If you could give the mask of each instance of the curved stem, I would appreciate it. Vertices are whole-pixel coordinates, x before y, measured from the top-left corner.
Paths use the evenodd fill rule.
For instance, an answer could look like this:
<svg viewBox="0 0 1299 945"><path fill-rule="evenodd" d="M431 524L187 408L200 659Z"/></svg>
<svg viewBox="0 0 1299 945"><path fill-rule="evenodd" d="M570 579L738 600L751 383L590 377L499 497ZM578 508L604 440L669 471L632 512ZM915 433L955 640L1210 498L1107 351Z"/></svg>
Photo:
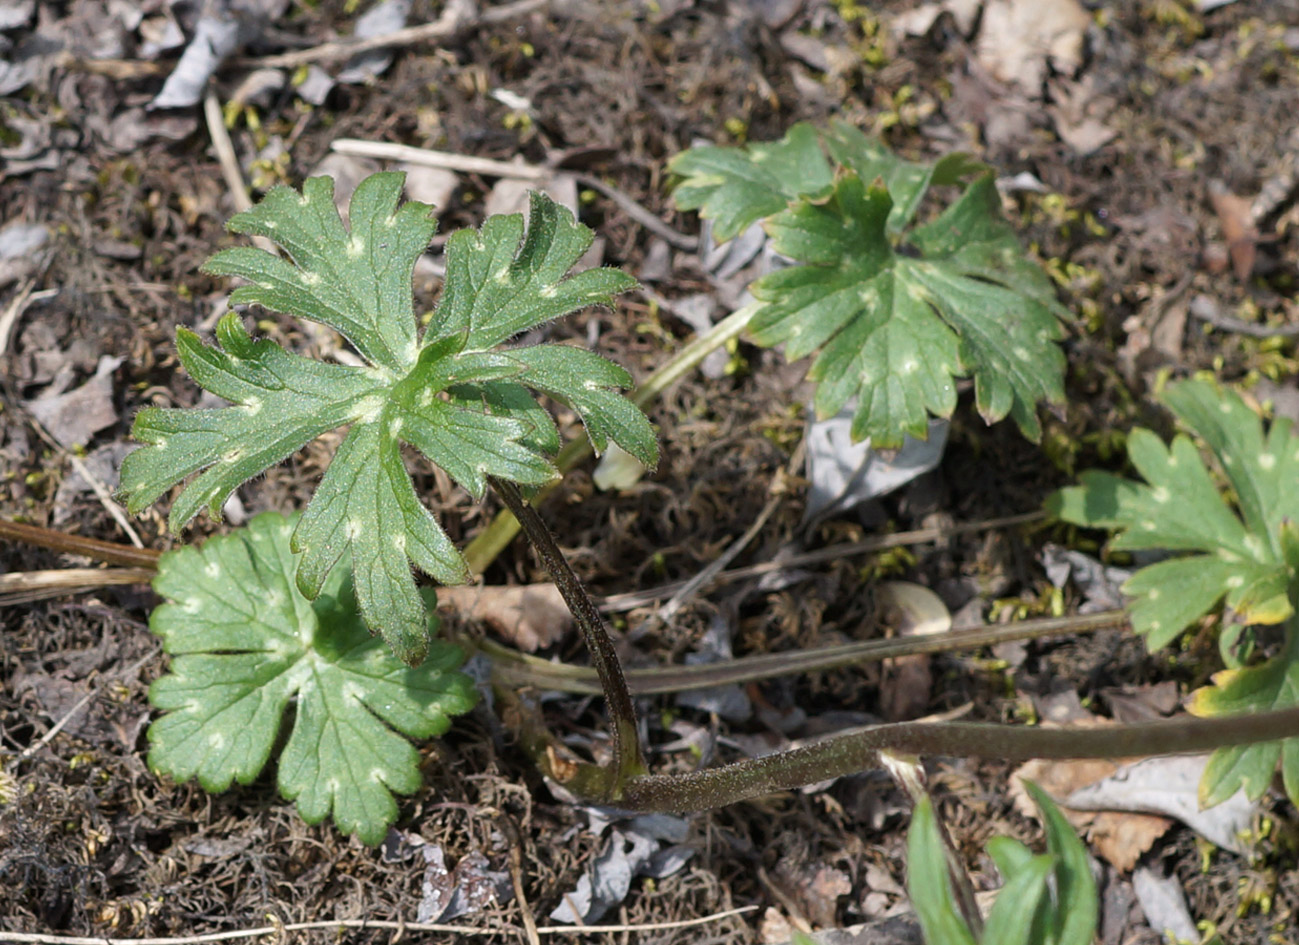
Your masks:
<svg viewBox="0 0 1299 945"><path fill-rule="evenodd" d="M1224 747L1299 736L1299 707L1271 712L1212 718L1187 718L1131 724L1113 728L1034 728L982 723L902 723L870 727L786 752L690 774L633 778L624 788L620 805L643 811L684 812L722 806L758 796L862 771L879 765L878 752L887 751L1020 762L1036 758L1057 759L1107 758L1198 753Z"/></svg>
<svg viewBox="0 0 1299 945"><path fill-rule="evenodd" d="M1127 624L1127 612L1115 610L1091 614L1033 620L916 637L874 640L809 650L762 654L709 664L668 666L625 670L625 676L632 694L640 696L679 692L764 680L777 677L825 670L913 654L930 654L960 649L975 649L1005 642L1035 639L1066 633L1085 633ZM493 661L493 674L504 684L580 694L601 694L598 673L592 668L546 661L485 639L474 644Z"/></svg>
<svg viewBox="0 0 1299 945"><path fill-rule="evenodd" d="M641 407L653 400L664 390L702 362L707 355L740 335L759 307L755 302L737 310L702 335L696 337L677 352L629 396L632 402ZM509 544L519 532L520 524L510 511L502 511L464 548L464 557L473 573L481 574ZM586 436L569 442L556 457L555 464L561 473L565 473L592 455L593 449ZM545 486L537 493L535 502L549 493L553 486Z"/></svg>
<svg viewBox="0 0 1299 945"><path fill-rule="evenodd" d="M598 610L567 562L549 529L533 507L525 501L514 483L492 477L490 482L520 524L565 601L581 631L598 675L610 718L614 765L612 779L607 785L608 797L615 798L621 786L634 776L643 775L646 770L634 705L615 649Z"/></svg>

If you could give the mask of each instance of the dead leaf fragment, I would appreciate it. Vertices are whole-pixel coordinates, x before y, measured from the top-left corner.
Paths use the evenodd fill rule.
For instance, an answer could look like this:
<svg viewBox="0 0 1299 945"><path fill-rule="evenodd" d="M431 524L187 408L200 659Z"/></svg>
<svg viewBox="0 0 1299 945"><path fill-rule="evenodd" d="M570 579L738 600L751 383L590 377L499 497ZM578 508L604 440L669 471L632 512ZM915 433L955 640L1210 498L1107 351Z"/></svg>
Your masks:
<svg viewBox="0 0 1299 945"><path fill-rule="evenodd" d="M1119 762L1099 759L1071 761L1034 760L1023 765L1011 775L1010 793L1017 810L1029 817L1036 817L1036 808L1023 785L1024 780L1031 780L1038 784L1060 804L1062 812L1076 830L1083 832L1096 853L1123 872L1131 871L1140 858L1174 823L1171 819L1150 814L1107 811L1080 811L1066 805L1064 800L1080 790L1114 774L1119 768ZM1105 719L1093 718L1085 727L1094 727L1114 724Z"/></svg>
<svg viewBox="0 0 1299 945"><path fill-rule="evenodd" d="M951 614L940 597L927 587L909 582L893 582L882 583L876 590L876 604L881 622L900 637L925 635L948 632L952 623ZM932 679L928 654L912 654L884 660L879 688L881 712L891 722L914 719L923 714L929 703Z"/></svg>
<svg viewBox="0 0 1299 945"><path fill-rule="evenodd" d="M1252 201L1232 194L1220 180L1210 180L1208 187L1209 199L1220 224L1223 240L1226 244L1236 278L1243 282L1248 280L1254 269L1259 234L1253 223L1252 210Z"/></svg>
<svg viewBox="0 0 1299 945"><path fill-rule="evenodd" d="M559 591L552 582L532 585L506 586L481 585L475 586L439 587L437 593L439 607L455 610L468 619L482 621L504 640L530 653L561 640L571 627L572 617Z"/></svg>
<svg viewBox="0 0 1299 945"><path fill-rule="evenodd" d="M1016 84L1031 96L1040 95L1048 67L1072 76L1082 64L1084 34L1091 21L1086 9L1076 0L990 0L985 5L981 26L976 42L976 54L980 63L998 80Z"/></svg>
<svg viewBox="0 0 1299 945"><path fill-rule="evenodd" d="M62 370L52 385L37 398L26 403L32 415L44 425L52 437L64 447L69 448L87 443L95 433L117 422L118 415L113 403L113 373L124 359L104 356L99 361L95 374L80 387L64 393L71 372Z"/></svg>
<svg viewBox="0 0 1299 945"><path fill-rule="evenodd" d="M1120 767L1111 775L1091 785L1075 789L1064 801L1075 810L1140 812L1170 816L1182 822L1214 844L1243 856L1251 849L1240 837L1251 826L1257 805L1241 791L1221 804L1205 809L1200 808L1198 788L1210 755L1149 758Z"/></svg>

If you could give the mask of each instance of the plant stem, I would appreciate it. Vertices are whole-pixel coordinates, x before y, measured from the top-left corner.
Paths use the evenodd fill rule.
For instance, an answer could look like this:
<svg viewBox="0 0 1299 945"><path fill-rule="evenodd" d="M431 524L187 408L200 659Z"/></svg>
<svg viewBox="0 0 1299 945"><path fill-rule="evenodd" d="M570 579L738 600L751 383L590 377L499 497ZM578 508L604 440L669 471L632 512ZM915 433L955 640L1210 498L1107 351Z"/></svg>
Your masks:
<svg viewBox="0 0 1299 945"><path fill-rule="evenodd" d="M639 811L684 812L712 808L877 767L881 750L936 756L972 757L1013 762L1041 759L1109 758L1197 753L1223 747L1299 736L1299 707L1271 712L1211 718L1187 718L1131 724L1114 728L1069 728L1047 729L983 723L903 723L875 726L788 751L700 772L672 776L660 775L635 778L625 786L619 805Z"/></svg>
<svg viewBox="0 0 1299 945"><path fill-rule="evenodd" d="M611 736L614 761L612 776L607 783L605 800L617 800L623 785L636 776L643 776L646 770L635 709L617 653L598 610L564 557L549 529L533 507L525 501L514 483L492 477L491 484L518 521L561 594L581 631L600 680L611 722Z"/></svg>
<svg viewBox="0 0 1299 945"><path fill-rule="evenodd" d="M1085 633L1127 624L1127 612L1116 610L1084 615L1040 619L923 636L874 640L809 650L762 654L707 664L654 667L628 670L625 675L630 689L637 696L681 692L819 671L913 654L931 654L960 649L974 649L1011 641L1036 639L1067 633ZM598 694L602 691L597 673L589 667L552 663L488 640L473 643L493 661L493 672L499 681L516 687L527 686L568 693Z"/></svg>
<svg viewBox="0 0 1299 945"><path fill-rule="evenodd" d="M712 352L740 335L759 307L756 303L738 309L702 335L696 337L677 352L629 396L638 407L643 407L700 363ZM473 573L481 574L509 544L519 532L519 523L511 511L503 511L464 548L464 557ZM583 437L570 441L556 457L555 464L562 475L592 455L593 449L588 439ZM554 486L545 486L537 494L535 499L542 499Z"/></svg>

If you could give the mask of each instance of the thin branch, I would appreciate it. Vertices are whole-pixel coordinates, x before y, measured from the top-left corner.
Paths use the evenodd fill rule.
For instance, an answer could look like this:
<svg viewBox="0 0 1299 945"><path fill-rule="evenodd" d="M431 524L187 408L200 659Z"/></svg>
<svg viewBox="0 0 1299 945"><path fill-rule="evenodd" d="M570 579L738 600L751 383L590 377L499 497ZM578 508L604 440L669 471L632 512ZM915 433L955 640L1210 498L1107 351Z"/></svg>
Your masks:
<svg viewBox="0 0 1299 945"><path fill-rule="evenodd" d="M41 439L62 458L67 459L74 469L91 488L102 506L111 516L136 548L143 548L143 543L127 517L125 511L113 498L106 485L95 475L78 455L58 442L37 417L23 407L28 422Z"/></svg>
<svg viewBox="0 0 1299 945"><path fill-rule="evenodd" d="M449 933L466 936L498 935L503 932L519 933L523 930L507 927L480 927L461 925L359 919L355 920L326 920L296 923L278 923L273 925L201 935L172 937L134 938L98 936L63 936L50 934L17 932L0 930L0 942L29 943L36 945L197 945L280 934L286 932L317 930L371 929L416 932ZM591 925L581 927L584 933L627 933L676 930L708 924L755 911L759 906L751 905L736 908L693 919L641 924ZM576 931L575 926L544 926L536 929L539 935L573 935Z"/></svg>
<svg viewBox="0 0 1299 945"><path fill-rule="evenodd" d="M1115 610L1090 614L1041 619L934 634L864 641L822 648L755 655L707 664L665 666L627 670L626 676L629 687L636 697L711 688L839 668L901 656L978 649L1005 642L1032 640L1061 635L1087 633L1127 624L1127 611ZM474 644L492 659L495 677L511 685L588 695L601 693L596 672L590 668L554 663L521 653L485 639Z"/></svg>
<svg viewBox="0 0 1299 945"><path fill-rule="evenodd" d="M346 138L334 140L330 148L344 155L396 161L465 173L480 174L485 176L541 182L552 178L557 172L547 168L523 163L507 162L386 142L377 142Z"/></svg>
<svg viewBox="0 0 1299 945"><path fill-rule="evenodd" d="M522 526L530 542L562 595L583 635L600 680L611 722L611 735L614 758L613 778L608 782L609 800L616 800L622 785L630 778L646 771L635 708L616 651L599 612L564 557L549 529L533 507L525 501L514 483L492 477L490 483Z"/></svg>
<svg viewBox="0 0 1299 945"><path fill-rule="evenodd" d="M0 574L0 607L89 591L102 587L150 583L157 570L152 568L64 568Z"/></svg>
<svg viewBox="0 0 1299 945"><path fill-rule="evenodd" d="M38 526L0 520L0 538L18 541L65 553L89 556L93 559L121 565L149 568L155 568L160 552L150 549L133 547L119 543L88 538Z"/></svg>
<svg viewBox="0 0 1299 945"><path fill-rule="evenodd" d="M420 43L450 40L462 31L475 27L491 25L516 18L547 6L550 0L519 0L514 3L488 9L473 17L445 15L433 22L409 27L379 36L361 39L348 39L330 42L306 49L278 55L233 60L233 64L240 67L279 68L292 68L316 62L342 60L369 51L409 46Z"/></svg>
<svg viewBox="0 0 1299 945"><path fill-rule="evenodd" d="M1046 518L1044 512L1036 511L997 518L940 527L930 527L869 538L858 542L838 544L753 565L722 571L713 577L713 584L730 583L779 571L810 566L851 556L940 540L949 537L1032 523ZM648 605L680 592L690 581L678 581L645 590L596 598L597 604L603 613L617 613Z"/></svg>

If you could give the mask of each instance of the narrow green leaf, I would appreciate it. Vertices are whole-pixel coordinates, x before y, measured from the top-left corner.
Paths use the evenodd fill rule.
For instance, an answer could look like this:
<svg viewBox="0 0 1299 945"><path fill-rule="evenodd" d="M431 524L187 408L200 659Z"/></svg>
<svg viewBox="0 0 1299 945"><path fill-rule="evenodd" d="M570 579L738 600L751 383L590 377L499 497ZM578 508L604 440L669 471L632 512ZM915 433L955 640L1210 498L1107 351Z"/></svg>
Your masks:
<svg viewBox="0 0 1299 945"><path fill-rule="evenodd" d="M424 738L445 732L451 716L468 711L477 699L472 680L456 671L464 657L459 648L436 641L419 669L404 667L368 632L358 617L346 569L335 569L312 603L296 591L290 539L294 523L275 513L264 513L230 535L162 555L153 588L169 601L154 609L149 624L172 657L170 671L150 686L150 701L162 713L148 728L150 767L181 782L196 777L207 791L223 791L234 781L249 784L263 772L278 739L291 699L297 704L278 770L281 794L297 801L302 817L313 824L332 814L339 828L372 845L380 842L398 813L392 793L410 794L420 786L419 757L405 737Z"/></svg>
<svg viewBox="0 0 1299 945"><path fill-rule="evenodd" d="M1032 857L1019 867L1013 876L1008 876L998 895L986 921L982 941L986 945L1045 945L1036 936L1035 918L1039 905L1047 899L1047 881L1055 861L1048 854Z"/></svg>
<svg viewBox="0 0 1299 945"><path fill-rule="evenodd" d="M1087 851L1067 820L1047 794L1036 784L1025 780L1025 787L1037 806L1042 817L1049 852L1054 862L1055 892L1054 945L1091 945L1095 936L1099 915L1098 894Z"/></svg>
<svg viewBox="0 0 1299 945"><path fill-rule="evenodd" d="M975 939L956 907L943 846L931 802L928 798L924 798L915 806L907 840L907 890L921 927L927 945L976 945Z"/></svg>

